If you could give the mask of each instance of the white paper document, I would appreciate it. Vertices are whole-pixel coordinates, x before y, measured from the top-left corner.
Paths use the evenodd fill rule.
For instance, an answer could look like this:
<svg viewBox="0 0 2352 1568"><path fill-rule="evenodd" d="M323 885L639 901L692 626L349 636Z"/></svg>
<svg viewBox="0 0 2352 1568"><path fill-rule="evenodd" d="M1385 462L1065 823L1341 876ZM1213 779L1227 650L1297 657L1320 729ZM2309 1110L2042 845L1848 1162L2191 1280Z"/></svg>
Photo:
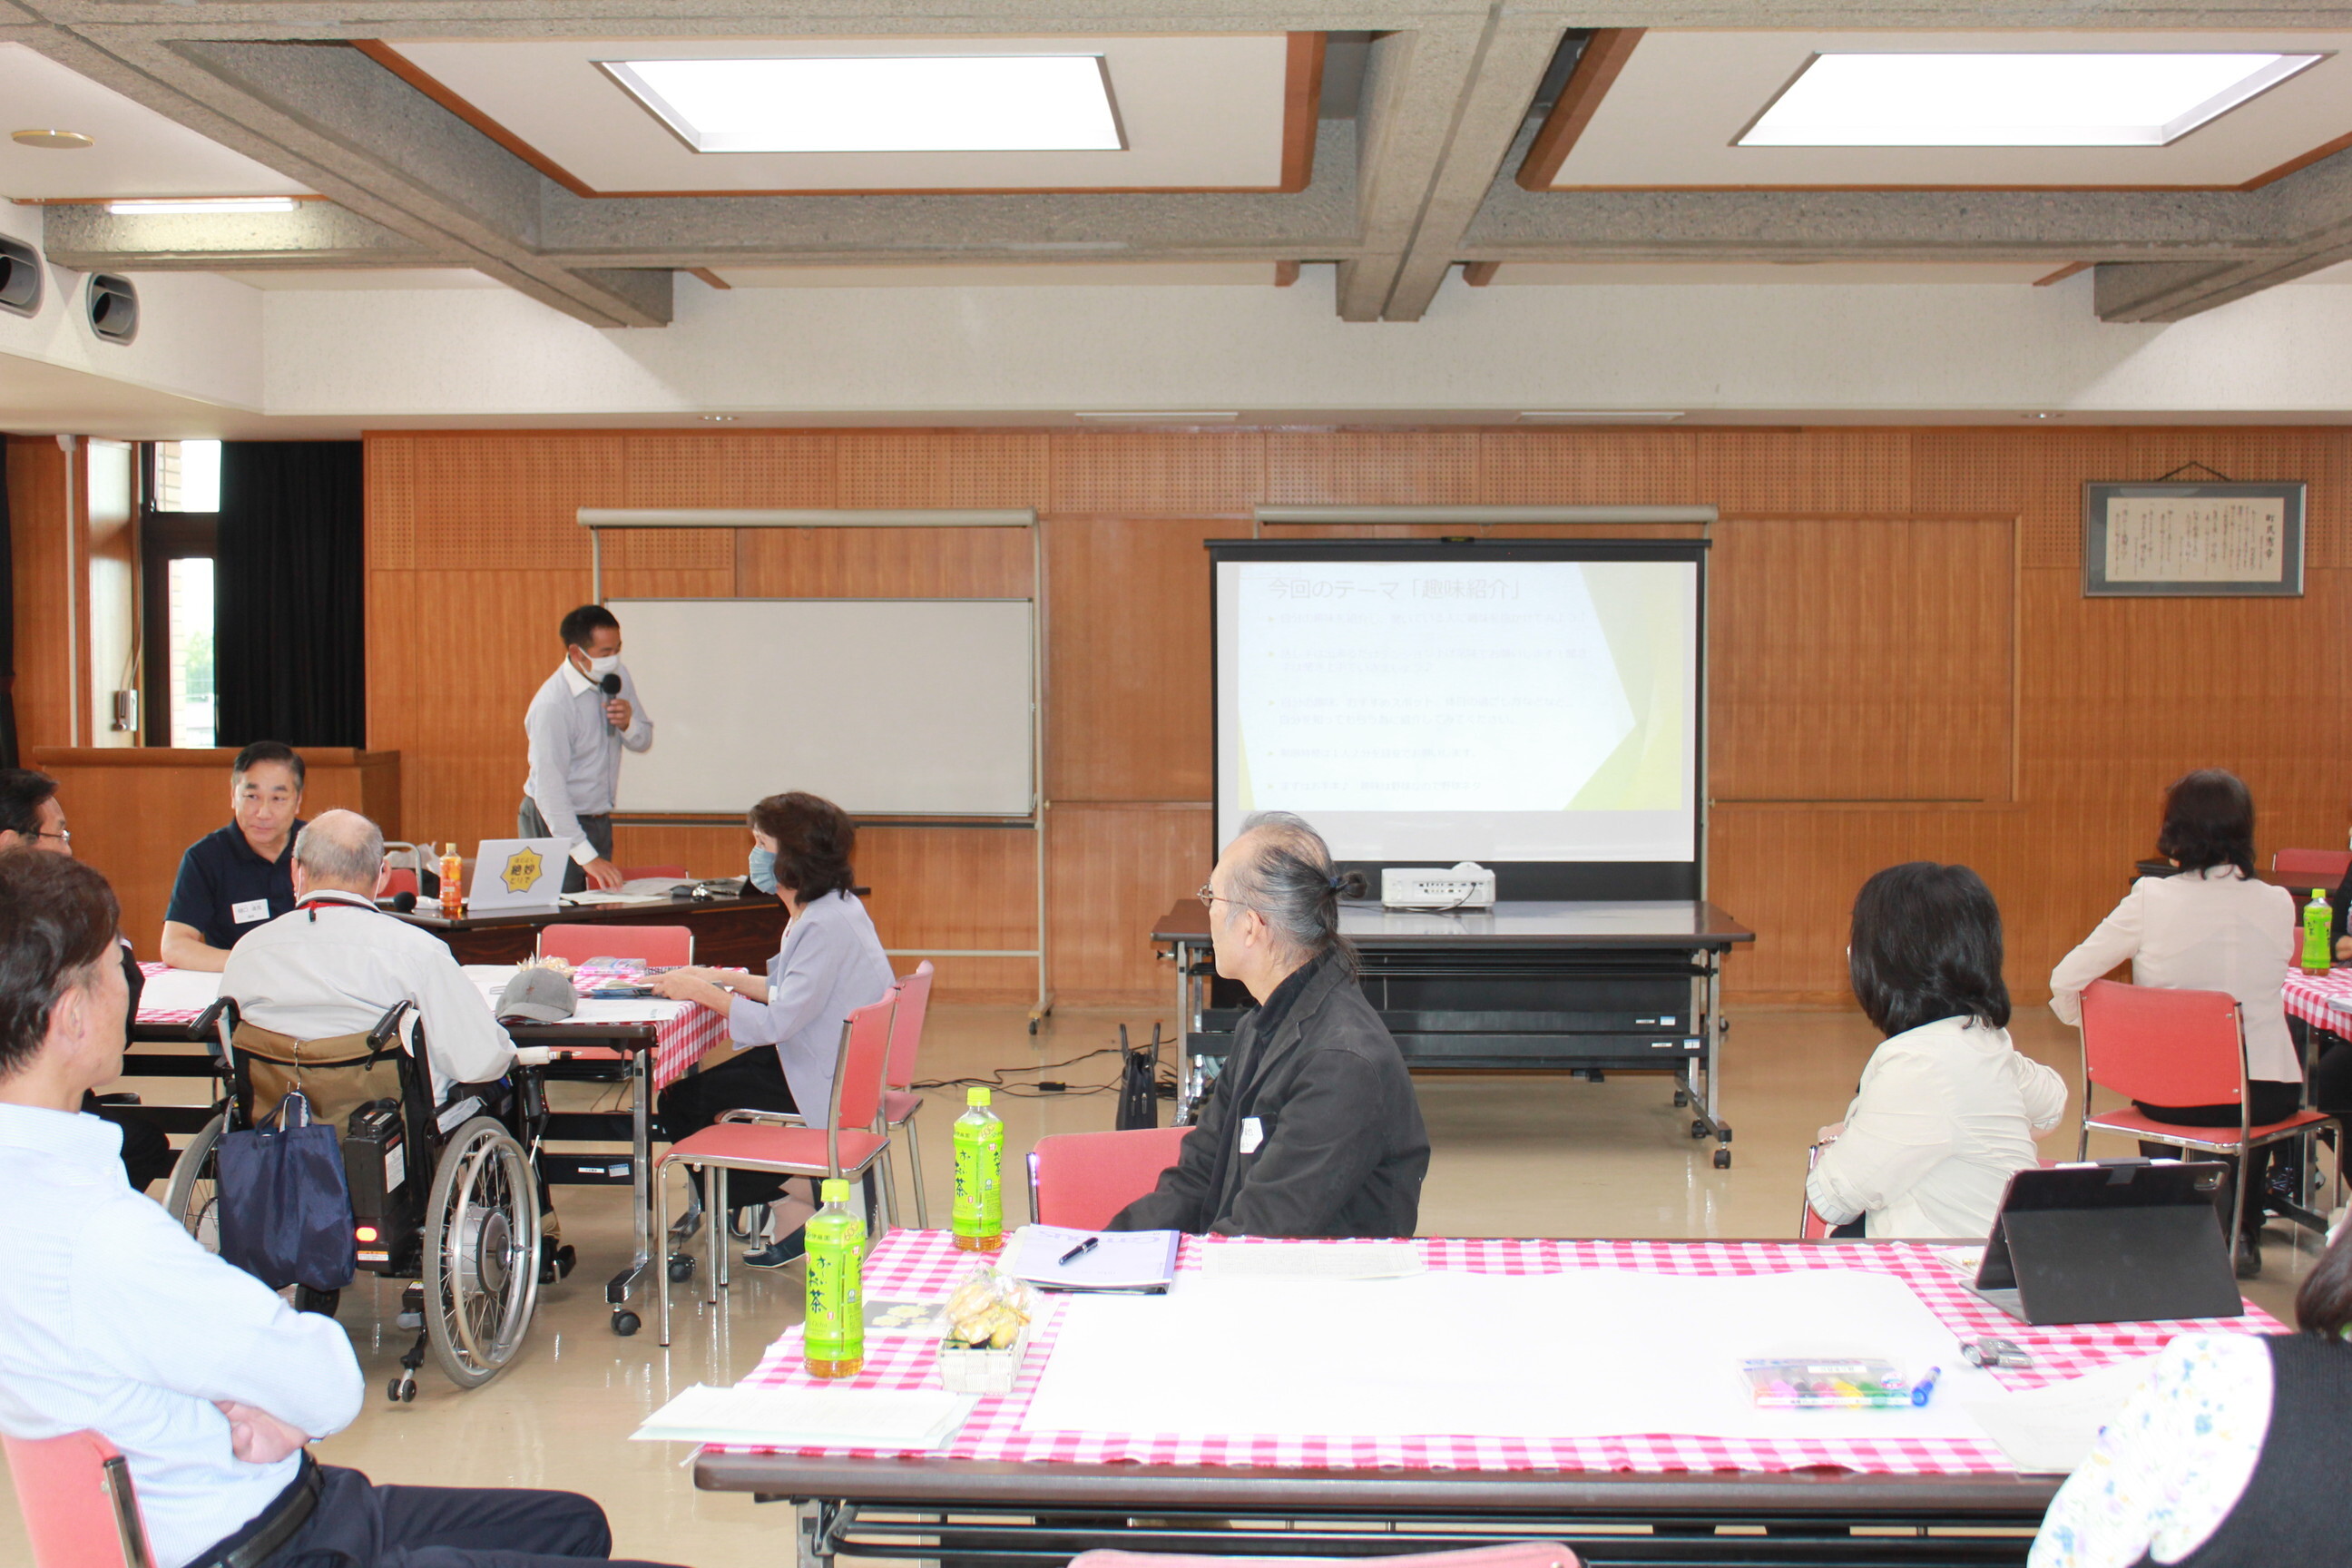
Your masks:
<svg viewBox="0 0 2352 1568"><path fill-rule="evenodd" d="M2076 1378L1969 1405L1970 1411L2020 1472L2068 1474L2088 1458L2102 1429L2114 1419L2146 1378L2156 1358L2147 1357L2109 1366Z"/></svg>
<svg viewBox="0 0 2352 1568"><path fill-rule="evenodd" d="M220 973L169 969L144 979L139 1001L142 1011L202 1011L218 998L221 977Z"/></svg>
<svg viewBox="0 0 2352 1568"><path fill-rule="evenodd" d="M672 1441L782 1447L863 1447L916 1450L934 1449L951 1437L977 1400L936 1390L816 1389L742 1385L723 1388L697 1384L679 1394L631 1435L635 1441Z"/></svg>
<svg viewBox="0 0 2352 1568"><path fill-rule="evenodd" d="M1753 1277L1695 1278L1594 1270L1534 1278L1437 1272L1387 1281L1182 1278L1166 1297L1080 1297L1067 1303L1050 1360L1024 1422L1024 1429L1362 1437L1426 1435L1571 1437L1663 1433L1768 1438L1937 1437L1985 1440L1965 1401L2000 1397L1997 1381L1961 1360L1958 1341L1897 1279L1858 1271L1816 1270ZM1778 1410L1754 1408L1738 1368L1742 1358L1788 1356L1886 1357L1912 1375L1942 1367L1937 1396L1924 1408L1895 1410ZM1138 1347L1186 1346L1184 1376L1168 1376L1165 1361Z"/></svg>
<svg viewBox="0 0 2352 1568"><path fill-rule="evenodd" d="M1417 1248L1408 1242L1346 1242L1307 1246L1212 1246L1202 1252L1202 1274L1207 1279L1345 1279L1367 1280L1402 1278L1427 1271Z"/></svg>
<svg viewBox="0 0 2352 1568"><path fill-rule="evenodd" d="M1100 1232L1032 1225L1017 1232L1004 1268L1011 1277L1050 1289L1078 1291L1156 1291L1167 1289L1173 1278L1179 1237L1175 1231ZM1084 1246L1084 1254L1066 1263L1061 1258Z"/></svg>

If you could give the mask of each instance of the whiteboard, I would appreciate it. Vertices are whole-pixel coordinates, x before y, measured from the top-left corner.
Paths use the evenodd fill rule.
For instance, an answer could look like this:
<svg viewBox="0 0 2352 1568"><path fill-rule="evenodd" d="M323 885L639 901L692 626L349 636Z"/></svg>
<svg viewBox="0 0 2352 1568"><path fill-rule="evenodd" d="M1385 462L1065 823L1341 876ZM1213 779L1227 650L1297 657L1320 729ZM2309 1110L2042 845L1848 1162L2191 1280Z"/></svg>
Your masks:
<svg viewBox="0 0 2352 1568"><path fill-rule="evenodd" d="M616 809L625 813L740 813L765 795L797 789L827 798L855 815L1030 816L1034 800L1034 606L1029 600L799 600L731 598L614 600L607 604L622 625L625 662L656 728L651 750L624 756Z"/></svg>

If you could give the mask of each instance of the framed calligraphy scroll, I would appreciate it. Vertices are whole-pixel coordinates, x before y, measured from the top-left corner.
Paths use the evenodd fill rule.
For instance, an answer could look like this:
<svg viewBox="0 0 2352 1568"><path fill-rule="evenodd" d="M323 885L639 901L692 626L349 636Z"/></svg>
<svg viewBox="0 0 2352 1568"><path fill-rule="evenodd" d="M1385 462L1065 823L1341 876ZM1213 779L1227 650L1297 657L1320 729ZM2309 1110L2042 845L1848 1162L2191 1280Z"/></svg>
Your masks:
<svg viewBox="0 0 2352 1568"><path fill-rule="evenodd" d="M2083 593L2087 596L2300 596L2303 593L2305 486L2302 483L2093 483L2084 489Z"/></svg>

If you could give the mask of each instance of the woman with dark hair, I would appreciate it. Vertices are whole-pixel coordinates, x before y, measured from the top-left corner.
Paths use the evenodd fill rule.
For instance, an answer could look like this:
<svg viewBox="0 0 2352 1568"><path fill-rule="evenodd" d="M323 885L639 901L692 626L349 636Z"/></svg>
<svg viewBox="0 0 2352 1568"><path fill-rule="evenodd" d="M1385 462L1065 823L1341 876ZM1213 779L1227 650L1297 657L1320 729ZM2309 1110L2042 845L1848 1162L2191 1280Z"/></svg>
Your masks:
<svg viewBox="0 0 2352 1568"><path fill-rule="evenodd" d="M2088 984L2128 959L2136 985L2226 992L2241 1004L2248 1076L2246 1112L2256 1126L2284 1120L2300 1109L2303 1074L2287 1026L2282 988L2298 941L2294 903L2288 891L2253 879L2254 805L2244 784L2227 771L2207 768L2182 776L2168 791L2158 851L2181 869L2178 876L2139 879L2115 910L2052 972L2052 1009L2062 1021L2080 1027L2080 994ZM2244 1222L2236 1268L2242 1279L2259 1274L2264 1176L2270 1151L2254 1151L2250 1177L2239 1185ZM2182 1126L2237 1128L2242 1115L2237 1104L2171 1107L2135 1102L2151 1119ZM2178 1147L2149 1142L2143 1152L2175 1156Z"/></svg>
<svg viewBox="0 0 2352 1568"><path fill-rule="evenodd" d="M1854 903L1849 954L1850 982L1865 1015L1886 1038L1871 1058L1843 1123L1822 1131L1827 1145L1807 1182L1808 1202L1820 1216L1869 1237L1983 1238L1989 1234L2010 1174L2037 1163L2034 1137L2057 1126L2067 1093L2059 1074L2013 1050L2006 1031L2011 1007L2002 974L2002 935L1998 907L1982 880L1965 866L1915 862L1885 868L1866 880Z"/></svg>
<svg viewBox="0 0 2352 1568"><path fill-rule="evenodd" d="M740 1109L798 1111L821 1121L828 1105L843 1024L849 1012L880 1000L896 979L863 903L852 890L855 825L842 808L812 795L795 792L765 797L747 816L755 843L773 856L777 895L789 911L782 949L761 975L704 967L682 967L654 977L652 987L666 997L694 1001L727 1017L735 1057L716 1068L706 1067L663 1093L663 1124L673 1142L710 1124L725 1110ZM778 1215L767 1246L744 1256L751 1267L779 1268L803 1252L798 1219L788 1224ZM730 1207L772 1205L783 1189L782 1178L735 1172L728 1182ZM695 1215L680 1224L691 1235Z"/></svg>
<svg viewBox="0 0 2352 1568"><path fill-rule="evenodd" d="M2119 1414L2105 1426L2091 1455L2054 1497L2029 1558L2030 1568L2125 1568L2151 1562L2206 1568L2263 1568L2342 1561L2352 1529L2352 1492L2342 1484L2352 1465L2352 1241L2340 1233L2306 1277L2294 1300L2300 1333L2267 1336L2236 1333L2183 1335L2171 1340Z"/></svg>

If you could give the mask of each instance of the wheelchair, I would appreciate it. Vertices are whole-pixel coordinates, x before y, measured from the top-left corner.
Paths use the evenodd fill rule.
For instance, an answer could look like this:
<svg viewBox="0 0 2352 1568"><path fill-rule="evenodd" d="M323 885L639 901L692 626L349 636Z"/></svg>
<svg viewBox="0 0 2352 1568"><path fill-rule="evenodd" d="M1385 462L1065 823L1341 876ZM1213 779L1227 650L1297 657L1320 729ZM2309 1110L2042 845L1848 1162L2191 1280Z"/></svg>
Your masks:
<svg viewBox="0 0 2352 1568"><path fill-rule="evenodd" d="M292 1088L302 1088L316 1121L335 1127L350 1191L357 1270L407 1280L397 1326L419 1331L386 1394L394 1403L414 1401L417 1372L427 1353L461 1389L480 1386L513 1363L530 1329L541 1280L541 1192L536 1152L547 1110L537 1077L519 1065L508 1086L456 1086L449 1103L436 1105L422 1018L408 1017L407 1046L400 1038L412 1003L396 1003L366 1034L299 1043L240 1021L235 1000L223 997L190 1026L193 1037L215 1039L223 1090L217 1110L179 1158L165 1201L166 1209L208 1250L218 1252L218 1147L226 1132L268 1120ZM297 1285L297 1309L333 1315L338 1295Z"/></svg>

